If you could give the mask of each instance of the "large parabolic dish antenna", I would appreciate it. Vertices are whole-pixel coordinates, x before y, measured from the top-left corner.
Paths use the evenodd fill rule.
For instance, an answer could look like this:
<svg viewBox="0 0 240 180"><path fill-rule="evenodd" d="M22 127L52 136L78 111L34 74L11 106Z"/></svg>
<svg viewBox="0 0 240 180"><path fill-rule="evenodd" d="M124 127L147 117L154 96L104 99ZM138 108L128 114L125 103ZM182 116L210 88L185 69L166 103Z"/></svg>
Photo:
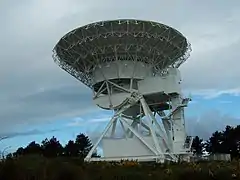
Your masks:
<svg viewBox="0 0 240 180"><path fill-rule="evenodd" d="M85 160L118 160L125 159L150 160L164 160L169 159L175 161L179 156L186 157L189 155L189 150L191 145L192 139L186 135L184 117L184 107L186 107L189 100L188 98L182 98L180 85L181 81L180 73L177 68L189 57L190 45L185 37L178 31L166 25L157 22L129 19L121 19L119 20L102 21L86 25L71 31L61 38L53 50L53 57L55 62L64 70L79 80L93 90L94 94L93 99L98 106L104 109L114 110L115 114L109 123L101 136L87 156ZM95 150L102 140L104 157L100 158L92 158L92 154ZM119 123L124 133L122 138L116 138L117 121ZM157 120L161 118L162 124ZM108 136L108 134L111 128L111 132Z"/></svg>

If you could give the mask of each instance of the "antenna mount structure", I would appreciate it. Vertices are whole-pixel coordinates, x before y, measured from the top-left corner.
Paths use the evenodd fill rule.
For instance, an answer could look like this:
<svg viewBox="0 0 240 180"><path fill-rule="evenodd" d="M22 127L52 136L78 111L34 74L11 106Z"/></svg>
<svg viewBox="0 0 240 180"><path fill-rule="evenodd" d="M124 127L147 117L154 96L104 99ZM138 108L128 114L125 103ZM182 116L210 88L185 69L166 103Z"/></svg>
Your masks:
<svg viewBox="0 0 240 180"><path fill-rule="evenodd" d="M155 161L162 162L166 160L177 161L181 158L188 158L191 153L190 151L193 138L188 136L185 129L184 110L191 98L183 98L181 91L181 81L180 72L178 68L189 56L191 50L190 45L185 37L179 32L173 28L163 24L155 22L131 19L120 19L115 20L95 22L73 30L61 38L53 50L53 56L54 60L60 67L90 88L94 92L93 100L97 106L103 109L114 111L114 115L109 122L99 138L84 160L89 161L97 161L101 160L112 161L118 161L124 159L143 161ZM93 158L92 156L101 142L104 156L100 158Z"/></svg>

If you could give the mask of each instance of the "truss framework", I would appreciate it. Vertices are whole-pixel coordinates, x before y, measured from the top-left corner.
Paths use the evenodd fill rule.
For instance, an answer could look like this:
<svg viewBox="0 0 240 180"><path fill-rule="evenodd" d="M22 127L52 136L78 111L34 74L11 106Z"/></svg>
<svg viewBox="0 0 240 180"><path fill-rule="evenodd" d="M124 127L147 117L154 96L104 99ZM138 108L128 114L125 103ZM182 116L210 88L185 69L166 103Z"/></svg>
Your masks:
<svg viewBox="0 0 240 180"><path fill-rule="evenodd" d="M178 161L179 155L185 155L189 154L190 148L191 148L192 138L190 138L190 142L186 142L189 144L184 144L185 151L175 153L172 146L172 138L168 136L167 131L162 128L151 111L143 96L137 93L138 92L133 92L131 97L127 98L124 105L120 109L116 110L114 115L104 130L102 134L97 141L88 154L85 159L85 161L96 161L107 160L109 161L127 159L137 159L139 160L150 159L162 162L165 160ZM120 123L126 139L132 137L133 135L137 137L139 141L141 141L143 145L147 147L153 154L152 156L147 155L139 156L123 157L121 156L117 157L113 157L93 158L91 156L95 151L99 144L109 131L111 130L111 137L114 137L116 126L117 120ZM142 110L145 115L147 122L142 121L141 116L142 118L142 113L136 118L129 117L124 115L124 111L137 103L139 101L141 105L140 107L140 111ZM173 124L171 118L176 112L182 108L187 106L187 104L190 99L184 99L181 104L172 111L167 115L163 114L161 115L163 121L167 121L170 125L170 130ZM154 143L153 146L144 140L143 136L136 127L137 123L142 128L148 131ZM157 137L161 137L164 143L161 146L159 143L159 138ZM133 120L131 124L126 120Z"/></svg>
<svg viewBox="0 0 240 180"><path fill-rule="evenodd" d="M190 45L184 36L176 30L168 26L155 22L135 20L116 20L114 21L104 21L91 24L74 30L65 35L58 43L53 50L53 57L55 62L64 70L91 88L93 84L93 72L95 68L100 66L105 63L113 61L120 61L124 60L135 61L140 61L152 66L153 72L153 76L161 75L167 72L169 67L173 67L178 68L189 56L191 49Z"/></svg>

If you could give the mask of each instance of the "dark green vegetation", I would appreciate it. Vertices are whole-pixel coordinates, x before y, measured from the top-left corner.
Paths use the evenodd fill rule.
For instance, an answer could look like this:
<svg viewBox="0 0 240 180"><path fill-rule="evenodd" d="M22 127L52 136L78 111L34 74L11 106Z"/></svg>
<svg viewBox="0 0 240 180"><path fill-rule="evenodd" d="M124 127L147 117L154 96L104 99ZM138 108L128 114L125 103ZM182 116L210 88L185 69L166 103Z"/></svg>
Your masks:
<svg viewBox="0 0 240 180"><path fill-rule="evenodd" d="M32 141L26 148L19 148L15 153L7 155L7 156L0 164L0 180L77 180L84 179L89 180L100 179L104 180L113 179L129 179L133 180L152 179L161 179L170 180L177 179L181 180L194 179L220 179L224 180L233 179L240 179L240 126L234 127L227 126L223 132L214 132L205 144L199 137L195 137L193 144L193 150L195 154L201 154L204 149L210 153L227 153L231 154L232 162L208 162L188 163L166 164L145 163L145 164L132 161L126 161L118 163L109 163L105 162L93 163L84 163L83 159L86 155L92 146L91 142L87 136L83 134L79 134L74 141L71 140L63 147L56 138L46 139L40 144Z"/></svg>
<svg viewBox="0 0 240 180"><path fill-rule="evenodd" d="M166 180L203 180L217 179L221 180L240 179L240 161L226 162L212 162L192 163L170 164L140 164L136 162L106 163L108 162L94 163L83 163L76 158L67 158L63 157L53 158L47 158L35 155L30 156L26 156L15 159L9 159L0 165L0 179L3 180L102 180L119 179L126 180L149 180L147 179L157 180L161 179Z"/></svg>
<svg viewBox="0 0 240 180"><path fill-rule="evenodd" d="M69 140L67 144L63 147L57 139L56 137L52 137L51 139L47 139L43 140L41 144L39 144L34 141L24 148L22 147L18 148L17 151L11 154L8 154L6 158L16 158L21 156L30 155L39 155L43 156L47 158L64 157L77 157L81 159L83 159L87 154L90 150L92 146L92 144L89 138L85 135L81 133L81 134L77 135L75 141L71 140ZM98 154L94 154L95 158Z"/></svg>
<svg viewBox="0 0 240 180"><path fill-rule="evenodd" d="M240 157L240 125L239 125L235 127L227 126L226 127L224 131L218 131L214 132L207 142L203 143L203 141L204 140L200 139L197 135L194 139L192 147L193 147L193 152L195 152L195 154L202 154L203 150L205 150L211 154L219 154L217 153L224 154L230 154L232 159L239 159Z"/></svg>

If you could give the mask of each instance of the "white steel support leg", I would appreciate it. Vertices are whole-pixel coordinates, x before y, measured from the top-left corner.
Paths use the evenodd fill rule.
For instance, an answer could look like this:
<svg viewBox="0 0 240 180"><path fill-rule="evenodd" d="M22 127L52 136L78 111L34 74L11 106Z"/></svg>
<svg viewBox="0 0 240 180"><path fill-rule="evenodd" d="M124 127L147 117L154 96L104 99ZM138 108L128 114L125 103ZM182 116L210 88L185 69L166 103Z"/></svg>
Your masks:
<svg viewBox="0 0 240 180"><path fill-rule="evenodd" d="M156 135L156 132L153 127L153 123L155 124L160 134L160 135L164 142L163 147L165 144L165 149L172 151L171 150L171 146L168 144L169 140L165 132L164 132L149 108L144 98L141 98L140 101L143 107L143 110L145 114L148 119L149 125L153 139L155 145L159 153L160 154L161 154L165 153L160 146L159 140L158 139ZM169 154L173 161L175 161L177 160L175 156L171 154Z"/></svg>
<svg viewBox="0 0 240 180"><path fill-rule="evenodd" d="M130 128L130 130L143 144L149 148L147 149L149 149L156 155L160 154L151 146L151 145L147 143L135 129L130 126L132 125L129 125L127 121L123 119L120 119L120 121L122 121L125 125L125 127L126 125L129 130Z"/></svg>
<svg viewBox="0 0 240 180"><path fill-rule="evenodd" d="M135 121L133 118L133 121L131 125L131 127L133 127L135 129L138 123L136 119ZM127 133L128 137L132 138L133 136L133 134L128 128Z"/></svg>
<svg viewBox="0 0 240 180"><path fill-rule="evenodd" d="M110 128L117 117L114 116L107 125L103 132L95 144L89 152L85 159L85 160L89 160L91 157L93 153L96 149L99 144Z"/></svg>
<svg viewBox="0 0 240 180"><path fill-rule="evenodd" d="M150 134L150 128L146 123L139 120L137 122L140 126L139 130L141 127L143 128L149 132ZM127 133L128 133L131 131L128 129ZM123 118L126 119L128 118ZM141 123L140 124L140 122L141 122Z"/></svg>
<svg viewBox="0 0 240 180"><path fill-rule="evenodd" d="M160 155L164 152L163 151L160 146L159 141L156 135L156 133L153 127L153 119L152 117L153 115L146 103L143 97L142 99L141 97L140 101L142 105L143 109L144 112L146 117L147 117L149 126L151 133L152 138L158 153L158 155Z"/></svg>
<svg viewBox="0 0 240 180"><path fill-rule="evenodd" d="M131 125L133 128L137 128L136 127L139 123L140 121L141 123L141 118L139 118L135 119L131 117L127 117L123 115L122 117L126 119L131 119L132 121ZM129 129L127 129L126 133L127 131L127 136L130 137L134 136L133 135L132 131L131 133ZM138 128L137 130L138 132L140 128Z"/></svg>
<svg viewBox="0 0 240 180"><path fill-rule="evenodd" d="M117 122L117 117L113 122L112 130L111 133L111 137L113 137L115 135Z"/></svg>
<svg viewBox="0 0 240 180"><path fill-rule="evenodd" d="M141 121L139 122L138 122L140 126L139 130L141 127L142 127L149 132L150 132L150 129L148 125Z"/></svg>
<svg viewBox="0 0 240 180"><path fill-rule="evenodd" d="M119 121L121 126L124 133L125 140L126 139L128 138L128 134L127 131L124 126L122 122L123 121Z"/></svg>
<svg viewBox="0 0 240 180"><path fill-rule="evenodd" d="M114 123L116 119L117 119L121 116L122 112L132 106L129 104L125 106L124 106L119 110L115 112L115 114L107 125L103 132L95 144L91 149L85 159L86 160L90 161L88 160L90 160L93 153L96 149L99 144L110 128ZM135 102L136 104L136 100L134 103L132 103L133 106Z"/></svg>
<svg viewBox="0 0 240 180"><path fill-rule="evenodd" d="M166 143L168 142L168 139L165 132L163 131L161 127L158 123L156 119L149 108L147 104L148 103L146 103L144 98L141 98L140 101L143 107L144 112L147 117L151 123L151 124L155 123L158 129L161 136Z"/></svg>

